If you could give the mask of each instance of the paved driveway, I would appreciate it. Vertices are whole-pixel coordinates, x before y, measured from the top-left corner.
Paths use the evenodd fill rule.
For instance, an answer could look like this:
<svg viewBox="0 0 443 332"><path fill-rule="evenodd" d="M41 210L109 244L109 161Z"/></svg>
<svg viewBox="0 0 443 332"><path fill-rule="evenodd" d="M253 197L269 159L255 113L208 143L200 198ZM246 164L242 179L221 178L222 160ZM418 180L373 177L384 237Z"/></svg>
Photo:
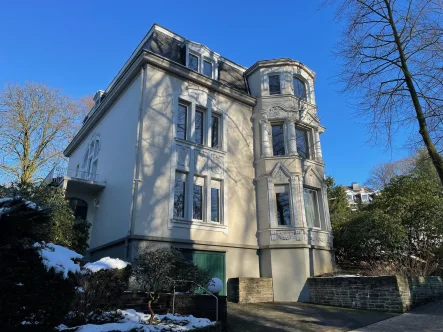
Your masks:
<svg viewBox="0 0 443 332"><path fill-rule="evenodd" d="M355 330L355 332L414 332L418 331L423 332L432 332L443 331L443 301L438 301L416 308L409 312L384 321Z"/></svg>
<svg viewBox="0 0 443 332"><path fill-rule="evenodd" d="M281 332L285 331L298 332L322 332L326 331L330 332L347 331L357 329L395 316L394 314L390 314L342 308L296 303L291 304L285 303L236 304L234 303L228 303L228 332L263 332L274 331Z"/></svg>

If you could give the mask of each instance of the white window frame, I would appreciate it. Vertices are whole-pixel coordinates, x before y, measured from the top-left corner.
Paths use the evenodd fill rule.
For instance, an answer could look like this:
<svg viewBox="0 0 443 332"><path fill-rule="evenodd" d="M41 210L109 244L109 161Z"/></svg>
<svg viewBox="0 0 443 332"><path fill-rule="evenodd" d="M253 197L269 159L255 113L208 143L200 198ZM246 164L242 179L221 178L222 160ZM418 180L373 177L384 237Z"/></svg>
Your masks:
<svg viewBox="0 0 443 332"><path fill-rule="evenodd" d="M269 139L271 146L271 151L272 157L283 157L288 155L287 137L286 133L287 131L286 124L282 121L271 121L270 124L270 128ZM283 131L283 142L285 153L282 155L275 155L274 152L274 141L272 129L273 126L281 126Z"/></svg>
<svg viewBox="0 0 443 332"><path fill-rule="evenodd" d="M269 95L272 96L278 96L283 94L282 76L282 73L280 72L274 72L267 74L268 92ZM280 92L278 93L271 94L270 87L270 76L278 76L279 78Z"/></svg>
<svg viewBox="0 0 443 332"><path fill-rule="evenodd" d="M80 177L87 180L91 180L95 181L96 180L98 165L98 156L101 148L101 144L99 136L95 136L89 141L85 154L82 167L81 175ZM95 173L91 172L94 170L94 164L95 166Z"/></svg>
<svg viewBox="0 0 443 332"><path fill-rule="evenodd" d="M187 60L186 67L193 71L200 73L201 73L201 64L202 60L200 55L198 53L190 52L189 51L187 58ZM191 55L196 57L198 62L197 65L197 70L190 68L189 63L191 56Z"/></svg>
<svg viewBox="0 0 443 332"><path fill-rule="evenodd" d="M317 188L315 188L307 186L303 186L303 196L304 194L304 190L306 189L315 192L315 196L317 203L317 209L318 221L320 226L315 226L315 222L312 227L308 225L307 215L306 218L306 226L311 229L322 230L322 215L320 209L320 203L319 196L320 190ZM304 199L304 204L306 204L305 200ZM304 206L305 211L306 211L306 207Z"/></svg>
<svg viewBox="0 0 443 332"><path fill-rule="evenodd" d="M214 61L206 57L203 57L202 62L202 71L201 71L203 75L212 79L215 77L215 71L214 73L215 67ZM209 76L205 75L204 70L205 61L211 65L211 76Z"/></svg>
<svg viewBox="0 0 443 332"><path fill-rule="evenodd" d="M302 76L298 74L293 74L292 76L292 80L291 85L294 96L298 98L307 102L310 102L310 90L309 85L306 79ZM305 91L306 95L306 99L300 98L300 97L295 95L295 89L294 82L294 78L296 78L304 84Z"/></svg>
<svg viewBox="0 0 443 332"><path fill-rule="evenodd" d="M292 217L292 213L293 209L291 195L290 184L276 183L274 185L274 196L275 216L275 222L277 227L293 227L294 221L293 223ZM279 193L287 193L289 197L289 223L288 225L282 224L278 224L278 215L277 198L277 194ZM283 190L281 189L279 188L283 188Z"/></svg>

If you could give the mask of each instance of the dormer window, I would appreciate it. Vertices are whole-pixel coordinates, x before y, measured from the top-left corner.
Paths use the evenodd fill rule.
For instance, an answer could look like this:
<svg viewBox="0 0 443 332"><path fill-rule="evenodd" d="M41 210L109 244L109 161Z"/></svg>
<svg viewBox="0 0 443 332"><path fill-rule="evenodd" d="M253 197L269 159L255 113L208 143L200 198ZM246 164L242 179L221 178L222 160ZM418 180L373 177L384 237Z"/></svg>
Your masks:
<svg viewBox="0 0 443 332"><path fill-rule="evenodd" d="M299 78L294 76L293 79L293 83L294 95L299 98L306 101L307 99L306 85L304 81L303 81Z"/></svg>
<svg viewBox="0 0 443 332"><path fill-rule="evenodd" d="M203 62L203 74L208 77L212 78L213 76L213 67L212 62L205 60Z"/></svg>
<svg viewBox="0 0 443 332"><path fill-rule="evenodd" d="M197 72L199 71L199 57L193 54L189 53L188 64L188 68Z"/></svg>
<svg viewBox="0 0 443 332"><path fill-rule="evenodd" d="M272 95L281 94L280 77L280 75L278 74L276 75L269 75L269 91L270 95Z"/></svg>

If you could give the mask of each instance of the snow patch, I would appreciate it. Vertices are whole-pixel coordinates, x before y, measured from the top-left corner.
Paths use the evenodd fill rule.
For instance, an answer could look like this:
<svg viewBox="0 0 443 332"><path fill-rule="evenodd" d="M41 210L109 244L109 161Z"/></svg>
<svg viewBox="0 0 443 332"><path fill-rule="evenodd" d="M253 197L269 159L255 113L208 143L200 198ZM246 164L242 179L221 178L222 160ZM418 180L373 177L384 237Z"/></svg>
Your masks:
<svg viewBox="0 0 443 332"><path fill-rule="evenodd" d="M100 270L117 269L122 269L126 268L129 263L124 261L117 258L104 257L99 260L95 262L89 263L88 263L83 267L94 273L100 271Z"/></svg>
<svg viewBox="0 0 443 332"><path fill-rule="evenodd" d="M10 201L14 200L13 199L12 197L7 197L3 198L0 198L0 204L3 203Z"/></svg>
<svg viewBox="0 0 443 332"><path fill-rule="evenodd" d="M69 249L59 245L55 245L51 243L45 244L46 243L41 244L37 242L34 245L34 247L39 248L38 250L43 263L48 271L52 268L58 273L62 273L64 278L67 279L69 272L76 273L80 272L80 265L72 261L75 259L79 259L83 258L83 256Z"/></svg>
<svg viewBox="0 0 443 332"><path fill-rule="evenodd" d="M92 324L88 324L76 327L77 328L76 332L95 332L124 331L128 331L132 329L140 329L140 331L147 332L176 331L187 331L216 324L212 322L208 319L204 318L197 318L191 315L189 316L175 316L171 314L161 315L157 315L155 316L159 323L155 325L148 325L148 321L150 316L136 311L132 309L128 309L126 310L118 310L124 316L119 322L102 324L100 325ZM70 329L63 325L61 325L56 328L60 331Z"/></svg>

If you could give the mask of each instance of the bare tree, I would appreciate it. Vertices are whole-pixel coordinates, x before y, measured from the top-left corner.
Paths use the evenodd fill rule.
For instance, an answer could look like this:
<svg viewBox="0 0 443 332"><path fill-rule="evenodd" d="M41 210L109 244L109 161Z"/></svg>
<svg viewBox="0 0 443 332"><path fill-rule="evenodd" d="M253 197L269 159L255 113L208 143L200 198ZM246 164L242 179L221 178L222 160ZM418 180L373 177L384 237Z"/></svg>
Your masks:
<svg viewBox="0 0 443 332"><path fill-rule="evenodd" d="M386 163L382 163L375 166L371 169L369 178L365 184L372 188L379 190L384 188L390 181L393 177L403 175L410 174L415 167L415 161L414 156L410 158L406 158L396 161Z"/></svg>
<svg viewBox="0 0 443 332"><path fill-rule="evenodd" d="M62 157L62 152L69 141L78 130L85 108L79 107L82 103L73 101L67 96L62 94L59 90L50 88L40 83L27 82L23 85L8 84L0 94L0 169L6 178L12 179L21 183L30 183L43 176L45 171Z"/></svg>
<svg viewBox="0 0 443 332"><path fill-rule="evenodd" d="M326 0L326 2L339 3L337 18L345 24L342 40L338 48L338 54L345 60L341 77L342 81L346 83L345 91L354 92L359 101L359 114L369 120L372 136L377 142L381 139L389 145L395 132L400 128L408 128L417 129L442 183L443 183L443 159L436 146L441 145L443 126L443 60L442 43L443 39L442 16L443 11L442 0Z"/></svg>

